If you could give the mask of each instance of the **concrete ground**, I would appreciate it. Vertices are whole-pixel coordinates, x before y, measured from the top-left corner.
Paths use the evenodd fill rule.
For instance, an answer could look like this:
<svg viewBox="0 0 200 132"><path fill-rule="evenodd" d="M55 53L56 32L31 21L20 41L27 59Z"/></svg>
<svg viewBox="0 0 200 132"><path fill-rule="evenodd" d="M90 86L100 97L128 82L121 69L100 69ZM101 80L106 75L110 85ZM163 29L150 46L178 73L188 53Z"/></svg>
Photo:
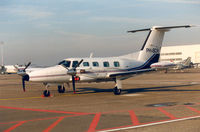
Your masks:
<svg viewBox="0 0 200 132"><path fill-rule="evenodd" d="M85 131L89 132L96 131L103 131L148 132L169 132L167 131L184 132L191 131L196 132L200 131L200 69L188 69L183 72L170 72L166 74L162 72L158 72L139 75L123 81L123 90L122 95L117 96L112 94L112 88L114 87L114 83L101 83L77 84L77 94L74 95L71 88L66 88L66 92L63 94L58 93L56 86L50 87L51 93L51 97L46 98L42 97L42 93L45 89L42 84L27 82L26 85L26 92L23 92L20 77L16 75L0 75L0 131L10 132L11 131L38 131L53 131L59 131L80 132Z"/></svg>

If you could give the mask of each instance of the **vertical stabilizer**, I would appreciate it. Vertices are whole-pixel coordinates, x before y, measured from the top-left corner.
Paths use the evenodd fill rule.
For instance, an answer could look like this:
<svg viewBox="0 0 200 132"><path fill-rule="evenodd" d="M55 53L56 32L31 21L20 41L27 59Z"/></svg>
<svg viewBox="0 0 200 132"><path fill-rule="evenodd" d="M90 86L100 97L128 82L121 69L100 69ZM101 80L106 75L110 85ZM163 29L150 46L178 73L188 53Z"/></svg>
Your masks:
<svg viewBox="0 0 200 132"><path fill-rule="evenodd" d="M153 59L150 61L154 61L152 63L158 62L160 52L164 36L166 30L157 30L153 27L149 32L149 33L141 49L138 59L140 61L146 61L150 59L151 58Z"/></svg>
<svg viewBox="0 0 200 132"><path fill-rule="evenodd" d="M166 32L173 28L185 28L192 27L189 25L185 25L181 26L172 26L166 27L158 26L154 26L151 28L137 30L127 31L133 33L143 31L149 31L149 33L142 47L138 57L138 61L140 61L144 62L144 67L142 68L149 68L152 63L154 63L158 62L160 56L160 52L162 45L163 40L165 32Z"/></svg>

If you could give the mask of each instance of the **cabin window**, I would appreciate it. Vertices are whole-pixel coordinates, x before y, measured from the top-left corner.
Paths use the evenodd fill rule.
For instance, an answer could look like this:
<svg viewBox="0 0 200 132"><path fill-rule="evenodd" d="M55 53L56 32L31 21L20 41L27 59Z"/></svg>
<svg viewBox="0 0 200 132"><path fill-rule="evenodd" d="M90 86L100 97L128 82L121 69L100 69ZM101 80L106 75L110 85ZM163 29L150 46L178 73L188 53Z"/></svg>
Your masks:
<svg viewBox="0 0 200 132"><path fill-rule="evenodd" d="M78 62L79 61L73 61L72 67L73 67L77 66Z"/></svg>
<svg viewBox="0 0 200 132"><path fill-rule="evenodd" d="M89 67L89 62L83 62L83 66L85 67Z"/></svg>
<svg viewBox="0 0 200 132"><path fill-rule="evenodd" d="M97 62L93 62L93 66L95 67L99 67L99 63Z"/></svg>
<svg viewBox="0 0 200 132"><path fill-rule="evenodd" d="M118 61L115 61L114 63L114 67L120 67L120 65Z"/></svg>
<svg viewBox="0 0 200 132"><path fill-rule="evenodd" d="M109 62L103 62L104 67L109 67Z"/></svg>
<svg viewBox="0 0 200 132"><path fill-rule="evenodd" d="M66 67L70 67L71 61L67 61L66 60L59 62L58 65L62 65Z"/></svg>

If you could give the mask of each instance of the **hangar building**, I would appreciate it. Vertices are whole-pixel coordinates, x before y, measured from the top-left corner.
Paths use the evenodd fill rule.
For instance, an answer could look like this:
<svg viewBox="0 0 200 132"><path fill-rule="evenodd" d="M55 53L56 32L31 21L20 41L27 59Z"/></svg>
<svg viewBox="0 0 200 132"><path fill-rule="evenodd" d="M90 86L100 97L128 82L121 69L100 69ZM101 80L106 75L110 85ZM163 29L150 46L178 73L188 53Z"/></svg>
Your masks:
<svg viewBox="0 0 200 132"><path fill-rule="evenodd" d="M191 57L192 64L193 63L198 65L199 63L200 65L200 44L194 44L190 45L185 45L173 46L169 46L163 47L161 48L161 52L160 61L171 61L171 60L175 62L179 62L189 57Z"/></svg>

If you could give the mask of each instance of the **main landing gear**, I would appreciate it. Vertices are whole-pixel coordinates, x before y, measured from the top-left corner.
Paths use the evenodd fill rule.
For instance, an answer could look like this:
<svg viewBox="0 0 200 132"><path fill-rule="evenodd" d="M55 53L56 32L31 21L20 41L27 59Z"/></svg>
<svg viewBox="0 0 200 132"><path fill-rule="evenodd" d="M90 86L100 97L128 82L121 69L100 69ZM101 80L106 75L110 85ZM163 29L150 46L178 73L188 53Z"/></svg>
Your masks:
<svg viewBox="0 0 200 132"><path fill-rule="evenodd" d="M116 95L120 95L121 93L121 89L118 89L118 87L114 87L116 88L113 88L113 93Z"/></svg>
<svg viewBox="0 0 200 132"><path fill-rule="evenodd" d="M60 93L64 93L65 91L65 87L62 85L58 85L58 92Z"/></svg>
<svg viewBox="0 0 200 132"><path fill-rule="evenodd" d="M49 85L48 84L44 84L46 89L46 90L43 91L43 96L45 97L49 97L50 95L50 91L48 89ZM64 85L58 85L58 92L60 93L64 93L65 92L65 88Z"/></svg>
<svg viewBox="0 0 200 132"><path fill-rule="evenodd" d="M116 95L120 95L121 93L122 84L120 79L118 78L116 78L115 83L115 88L113 89L113 93Z"/></svg>

